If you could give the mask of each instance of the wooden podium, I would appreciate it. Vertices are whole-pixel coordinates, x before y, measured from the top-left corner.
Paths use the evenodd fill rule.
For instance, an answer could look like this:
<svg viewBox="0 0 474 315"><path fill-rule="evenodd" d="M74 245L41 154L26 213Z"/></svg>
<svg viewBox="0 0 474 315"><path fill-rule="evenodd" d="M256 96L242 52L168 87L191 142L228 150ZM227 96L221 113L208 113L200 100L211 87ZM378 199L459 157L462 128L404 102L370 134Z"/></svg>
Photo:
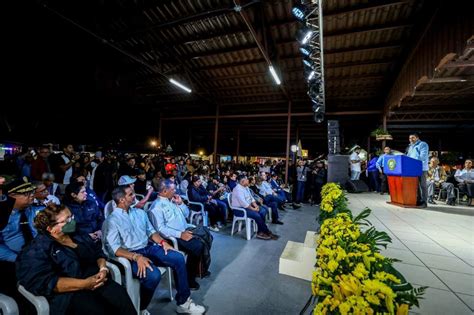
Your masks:
<svg viewBox="0 0 474 315"><path fill-rule="evenodd" d="M384 173L387 175L391 200L389 203L403 207L417 207L418 177L422 175L422 162L404 155L387 155L384 160Z"/></svg>

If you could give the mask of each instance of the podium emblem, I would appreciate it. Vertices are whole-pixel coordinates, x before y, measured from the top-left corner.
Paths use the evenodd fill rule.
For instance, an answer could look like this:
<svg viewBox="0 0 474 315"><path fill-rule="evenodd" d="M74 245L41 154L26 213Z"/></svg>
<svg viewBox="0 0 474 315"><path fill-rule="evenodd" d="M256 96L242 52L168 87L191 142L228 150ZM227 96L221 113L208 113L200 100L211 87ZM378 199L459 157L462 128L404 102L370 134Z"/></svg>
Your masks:
<svg viewBox="0 0 474 315"><path fill-rule="evenodd" d="M389 159L387 163L387 165L389 169L389 170L393 171L396 167L397 164L395 159Z"/></svg>

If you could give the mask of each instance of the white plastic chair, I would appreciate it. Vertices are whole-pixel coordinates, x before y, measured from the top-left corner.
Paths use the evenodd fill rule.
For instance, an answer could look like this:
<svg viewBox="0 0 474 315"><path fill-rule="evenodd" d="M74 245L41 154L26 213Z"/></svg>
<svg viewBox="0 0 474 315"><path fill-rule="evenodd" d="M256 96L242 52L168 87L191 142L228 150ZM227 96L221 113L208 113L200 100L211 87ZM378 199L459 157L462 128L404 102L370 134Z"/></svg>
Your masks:
<svg viewBox="0 0 474 315"><path fill-rule="evenodd" d="M146 202L143 208L143 210L147 212L152 204L153 202L151 201L147 201L149 202Z"/></svg>
<svg viewBox="0 0 474 315"><path fill-rule="evenodd" d="M49 304L46 298L42 296L37 296L33 294L21 285L18 285L18 290L27 300L33 304L36 310L38 315L49 315L50 311L49 310ZM110 272L109 274L112 280L116 282L121 285L122 283L121 274L119 268L110 262L106 262L106 266L107 266Z"/></svg>
<svg viewBox="0 0 474 315"><path fill-rule="evenodd" d="M124 279L124 283L126 290L130 297L136 309L139 315L140 309L140 284L139 280L133 277L133 274L131 264L129 260L123 257L110 257L110 259L114 260L122 265L125 271ZM173 301L172 278L173 274L170 267L158 267L162 276L168 271L168 281L170 296L170 300Z"/></svg>
<svg viewBox="0 0 474 315"><path fill-rule="evenodd" d="M114 209L115 203L113 200L111 200L107 202L104 208L104 218L106 218L112 213Z"/></svg>
<svg viewBox="0 0 474 315"><path fill-rule="evenodd" d="M12 298L6 295L0 293L0 313L6 315L17 315L19 314L19 310L16 301Z"/></svg>
<svg viewBox="0 0 474 315"><path fill-rule="evenodd" d="M190 211L190 219L189 217L190 224L193 224L193 219L196 218L196 225L198 225L200 221L201 217L203 221L203 226L208 226L208 216L206 211L205 210L204 204L203 204L199 202L190 201L188 195L187 191L186 190L186 195L184 199L191 205L195 205L200 207L200 210L198 211L193 210L191 207L189 207Z"/></svg>
<svg viewBox="0 0 474 315"><path fill-rule="evenodd" d="M246 239L249 240L252 238L252 226L255 234L257 231L257 226L256 221L252 219L247 217L247 213L245 209L244 208L236 207L232 206L232 193L229 193L227 197L230 208L232 209L234 213L232 225L231 236L233 236L235 225L238 221L238 232L240 232L242 228L242 222L245 222L246 235ZM243 216L237 216L234 214L239 213L239 212L243 214Z"/></svg>
<svg viewBox="0 0 474 315"><path fill-rule="evenodd" d="M47 300L44 296L37 296L33 294L27 290L21 285L18 285L18 290L27 300L33 304L36 310L38 315L49 315L49 304Z"/></svg>

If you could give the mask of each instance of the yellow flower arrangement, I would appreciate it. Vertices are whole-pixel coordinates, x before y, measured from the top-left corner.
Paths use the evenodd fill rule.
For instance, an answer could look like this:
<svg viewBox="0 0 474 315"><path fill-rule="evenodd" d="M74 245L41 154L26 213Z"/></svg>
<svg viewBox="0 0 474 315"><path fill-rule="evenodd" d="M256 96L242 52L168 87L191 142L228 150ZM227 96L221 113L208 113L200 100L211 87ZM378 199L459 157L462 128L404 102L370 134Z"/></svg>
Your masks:
<svg viewBox="0 0 474 315"><path fill-rule="evenodd" d="M418 305L418 298L423 294L424 288L414 289L392 266L393 260L380 254L379 246L385 246L391 241L386 233L377 231L372 227L361 230L360 225L371 225L365 219L370 213L369 209L365 210L355 218L346 206L344 193L338 185L331 183L325 185L322 190L321 216L322 222L316 250L317 258L317 264L312 279L312 293L319 298L314 310L314 314L392 314L403 315L408 314L411 305Z"/></svg>

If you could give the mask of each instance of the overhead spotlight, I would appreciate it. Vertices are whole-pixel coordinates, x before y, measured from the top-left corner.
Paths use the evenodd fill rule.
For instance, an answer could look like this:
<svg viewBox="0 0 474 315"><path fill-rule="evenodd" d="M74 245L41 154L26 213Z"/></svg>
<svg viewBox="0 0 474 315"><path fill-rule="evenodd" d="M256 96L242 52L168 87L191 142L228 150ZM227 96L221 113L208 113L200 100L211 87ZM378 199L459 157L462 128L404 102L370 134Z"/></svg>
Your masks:
<svg viewBox="0 0 474 315"><path fill-rule="evenodd" d="M306 9L304 6L300 5L296 5L296 6L292 8L292 13L299 21L303 21L305 17L305 13Z"/></svg>
<svg viewBox="0 0 474 315"><path fill-rule="evenodd" d="M310 89L309 87L308 95L309 95L311 99L316 99L321 96L322 98L320 91L321 93L321 88L322 84L310 84Z"/></svg>
<svg viewBox="0 0 474 315"><path fill-rule="evenodd" d="M315 112L314 115L314 121L317 123L321 123L323 122L325 118L325 114L322 112Z"/></svg>
<svg viewBox="0 0 474 315"><path fill-rule="evenodd" d="M303 59L303 64L310 69L314 68L313 67L313 65L310 60L306 59Z"/></svg>
<svg viewBox="0 0 474 315"><path fill-rule="evenodd" d="M313 29L306 27L304 27L297 32L297 40L303 45L305 45L310 42L310 40L312 37L314 33Z"/></svg>
<svg viewBox="0 0 474 315"><path fill-rule="evenodd" d="M306 78L306 79L308 82L309 83L313 83L317 84L321 83L321 73L313 70L313 71L310 72Z"/></svg>
<svg viewBox="0 0 474 315"><path fill-rule="evenodd" d="M307 47L302 47L301 46L300 51L303 55L308 56L312 53L311 52Z"/></svg>

